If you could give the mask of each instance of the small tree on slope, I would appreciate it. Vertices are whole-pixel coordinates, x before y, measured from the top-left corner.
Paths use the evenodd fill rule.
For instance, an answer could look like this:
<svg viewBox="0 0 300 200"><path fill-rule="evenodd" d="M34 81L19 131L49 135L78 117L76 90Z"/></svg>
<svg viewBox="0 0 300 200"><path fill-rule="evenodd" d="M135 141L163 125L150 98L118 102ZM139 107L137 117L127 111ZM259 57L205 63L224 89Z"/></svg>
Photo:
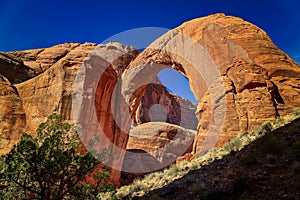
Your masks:
<svg viewBox="0 0 300 200"><path fill-rule="evenodd" d="M71 125L67 123L63 123L61 115L52 114L46 122L41 124L37 130L37 138L33 138L25 133L18 144L6 155L0 159L0 199L91 199L101 191L115 190L108 182L109 174L106 170L95 174L93 186L86 182L86 176L94 171L95 167L100 163L90 152L83 155L79 154L78 149L80 146L80 141L77 134L75 125Z"/></svg>

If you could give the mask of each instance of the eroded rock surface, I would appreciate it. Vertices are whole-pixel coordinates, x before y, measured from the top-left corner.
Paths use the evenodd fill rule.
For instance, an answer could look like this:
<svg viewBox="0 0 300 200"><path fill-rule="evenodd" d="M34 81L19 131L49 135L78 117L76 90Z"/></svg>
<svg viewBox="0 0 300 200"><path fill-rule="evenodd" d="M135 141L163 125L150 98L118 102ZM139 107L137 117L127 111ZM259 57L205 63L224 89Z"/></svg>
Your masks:
<svg viewBox="0 0 300 200"><path fill-rule="evenodd" d="M300 87L299 66L286 54L277 47L265 32L256 26L239 18L217 14L188 21L164 35L153 43L132 62L126 72L130 76L131 80L135 80L135 75L139 76L138 69L143 73L143 67L149 65L151 69L155 68L154 63L175 69L187 77L191 85L191 89L199 103L197 107L197 116L199 121L198 130L198 135L194 144L194 153L202 153L212 146L220 146L241 132L246 131L250 132L258 125L265 121L273 120L290 112L296 107L300 107ZM137 109L136 102L140 100L137 94L130 104L133 111ZM157 71L164 67L156 67ZM130 74L134 68L134 74Z"/></svg>
<svg viewBox="0 0 300 200"><path fill-rule="evenodd" d="M196 131L188 129L186 129L176 125L163 122L149 122L140 125L130 130L130 135L127 146L127 149L139 149L144 151L152 155L163 165L168 165L175 161L177 157L191 152L191 148L193 143ZM171 156L171 160L167 158Z"/></svg>
<svg viewBox="0 0 300 200"><path fill-rule="evenodd" d="M9 53L6 53L0 52L0 74L1 74L7 78L12 84L19 83L27 80L35 76L36 74L34 70L24 64L23 60L22 60L15 56Z"/></svg>
<svg viewBox="0 0 300 200"><path fill-rule="evenodd" d="M22 100L19 95L16 89L5 77L0 74L0 113L0 154L4 154L10 151L14 144L18 142L22 134L24 133L26 124L26 118L24 110L22 104Z"/></svg>

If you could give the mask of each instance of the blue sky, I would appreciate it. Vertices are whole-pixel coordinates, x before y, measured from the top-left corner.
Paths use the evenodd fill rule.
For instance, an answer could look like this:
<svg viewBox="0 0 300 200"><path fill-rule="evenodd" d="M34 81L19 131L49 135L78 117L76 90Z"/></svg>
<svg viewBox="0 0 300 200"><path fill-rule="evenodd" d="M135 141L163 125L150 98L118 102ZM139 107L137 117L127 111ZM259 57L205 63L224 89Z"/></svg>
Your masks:
<svg viewBox="0 0 300 200"><path fill-rule="evenodd" d="M112 36L126 30L141 27L159 27L171 29L179 25L185 21L210 14L222 12L226 14L240 17L257 25L268 33L276 45L287 53L300 64L300 0L183 0L164 1L162 0L140 1L103 1L97 0L91 1L87 0L83 1L75 0L54 0L50 1L36 0L0 0L0 51L10 51L46 47L61 43L70 42L92 42L99 43Z"/></svg>
<svg viewBox="0 0 300 200"><path fill-rule="evenodd" d="M197 104L197 100L195 99L194 95L189 88L189 82L187 78L186 78L181 74L173 69L169 68L165 68L159 72L158 76L161 80L161 81L167 88L169 92L179 95Z"/></svg>

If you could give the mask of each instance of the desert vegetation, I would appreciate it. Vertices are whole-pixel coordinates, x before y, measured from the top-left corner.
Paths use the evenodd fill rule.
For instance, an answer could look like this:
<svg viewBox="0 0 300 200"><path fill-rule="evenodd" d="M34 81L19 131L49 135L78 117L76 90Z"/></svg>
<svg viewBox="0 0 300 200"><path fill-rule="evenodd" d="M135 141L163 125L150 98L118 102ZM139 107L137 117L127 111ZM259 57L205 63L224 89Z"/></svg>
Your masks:
<svg viewBox="0 0 300 200"><path fill-rule="evenodd" d="M37 130L37 138L24 134L18 144L6 155L0 157L0 199L94 199L99 192L110 191L114 191L114 187L108 183L109 175L109 171L103 168L101 172L91 174L100 162L90 153L83 153L78 151L80 145L80 141L78 137L79 128L68 123L64 123L60 115L52 114L46 122L41 124ZM85 178L90 175L90 182ZM106 158L102 153L102 158ZM91 140L91 145L94 143Z"/></svg>

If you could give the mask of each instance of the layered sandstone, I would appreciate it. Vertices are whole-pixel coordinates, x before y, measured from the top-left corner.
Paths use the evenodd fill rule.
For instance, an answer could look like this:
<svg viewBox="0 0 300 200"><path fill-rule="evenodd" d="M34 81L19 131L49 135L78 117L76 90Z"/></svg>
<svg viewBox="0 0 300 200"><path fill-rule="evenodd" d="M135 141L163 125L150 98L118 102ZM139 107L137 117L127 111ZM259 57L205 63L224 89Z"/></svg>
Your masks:
<svg viewBox="0 0 300 200"><path fill-rule="evenodd" d="M26 114L26 124L30 133L34 133L40 123L46 120L48 116L55 112L62 114L63 118L66 120L72 120L71 112L72 110L72 103L71 98L73 90L73 86L78 70L91 51L95 48L95 44L88 43L81 45L73 43L75 44L68 44L55 46L48 49L38 50L29 50L29 51L14 53L27 62L32 59L31 67L36 70L43 73L27 81L15 85L23 102L23 106ZM60 55L61 49L65 49L70 46L69 52L66 54ZM33 67L36 65L41 65L39 69ZM48 60L46 60L45 54L49 56ZM52 52L52 57L48 52ZM33 58L32 54L37 56ZM55 61L52 59L54 58L58 59ZM58 54L62 57L57 57ZM40 58L44 58L41 61Z"/></svg>
<svg viewBox="0 0 300 200"><path fill-rule="evenodd" d="M24 64L23 60L9 53L6 53L0 52L0 74L7 78L12 84L19 83L27 80L35 76L36 74L34 70Z"/></svg>
<svg viewBox="0 0 300 200"><path fill-rule="evenodd" d="M73 50L77 47L81 46L83 46L78 43L64 43L66 44L61 44L57 45L47 48L43 48L35 49L20 51L13 52L9 52L9 54L13 55L23 61L24 64L34 70L36 74L42 73L43 72L48 69L60 60L64 58L69 52ZM95 44L88 43L90 44L88 45L95 46ZM87 42L86 45L88 44Z"/></svg>

